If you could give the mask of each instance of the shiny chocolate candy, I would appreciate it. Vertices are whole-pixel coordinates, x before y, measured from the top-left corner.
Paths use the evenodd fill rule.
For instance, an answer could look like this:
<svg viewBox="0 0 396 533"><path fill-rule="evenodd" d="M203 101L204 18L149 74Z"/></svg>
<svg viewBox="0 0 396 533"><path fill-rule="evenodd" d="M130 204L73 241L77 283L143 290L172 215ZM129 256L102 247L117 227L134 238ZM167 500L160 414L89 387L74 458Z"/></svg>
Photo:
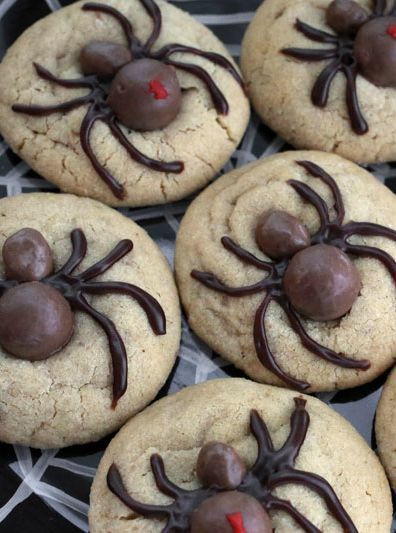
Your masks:
<svg viewBox="0 0 396 533"><path fill-rule="evenodd" d="M191 533L208 533L212 532L221 533L272 533L272 526L271 519L258 500L247 494L235 491L230 492L222 492L206 500L192 513L191 522Z"/></svg>
<svg viewBox="0 0 396 533"><path fill-rule="evenodd" d="M82 48L80 55L80 63L82 70L85 75L90 75L95 74L101 79L109 79L115 76L116 74L123 66L132 61L132 54L125 46L115 43L103 41L91 41Z"/></svg>
<svg viewBox="0 0 396 533"><path fill-rule="evenodd" d="M134 130L147 131L156 130L166 127L175 119L180 109L182 100L180 86L174 69L156 60L150 59L141 59L129 63L120 70L112 82L107 102L120 122L125 126Z"/></svg>
<svg viewBox="0 0 396 533"><path fill-rule="evenodd" d="M334 246L319 244L298 252L292 259L285 273L283 284L285 292L292 306L300 313L313 320L324 321L340 318L350 310L358 296L361 286L360 276L354 264L344 252Z"/></svg>
<svg viewBox="0 0 396 533"><path fill-rule="evenodd" d="M295 217L283 211L274 211L264 214L260 217L256 227L255 234L257 244L262 251L271 258L278 259L289 257L310 245L310 235L304 225Z"/></svg>
<svg viewBox="0 0 396 533"><path fill-rule="evenodd" d="M11 236L5 241L2 251L6 278L24 282L41 280L50 274L53 270L53 259L51 250L47 242L40 232L31 228L24 228Z"/></svg>
<svg viewBox="0 0 396 533"><path fill-rule="evenodd" d="M352 0L333 0L330 4L326 12L326 20L328 25L337 33L341 35L347 35L351 36L355 35L359 28L369 19L369 15L361 5Z"/></svg>
<svg viewBox="0 0 396 533"><path fill-rule="evenodd" d="M198 456L197 463L197 473L198 477L205 487L216 487L229 490L234 489L240 485L246 473L246 466L234 448L216 441L212 441L203 446Z"/></svg>
<svg viewBox="0 0 396 533"><path fill-rule="evenodd" d="M69 304L59 291L50 286L40 282L35 281L18 285L6 291L0 299L0 343L4 349L18 358L33 361L44 360L62 348L69 341L73 331L74 318Z"/></svg>
<svg viewBox="0 0 396 533"><path fill-rule="evenodd" d="M396 87L396 17L380 17L372 20L363 26L357 34L354 46L354 52L362 74L365 77L373 84L380 87Z"/></svg>

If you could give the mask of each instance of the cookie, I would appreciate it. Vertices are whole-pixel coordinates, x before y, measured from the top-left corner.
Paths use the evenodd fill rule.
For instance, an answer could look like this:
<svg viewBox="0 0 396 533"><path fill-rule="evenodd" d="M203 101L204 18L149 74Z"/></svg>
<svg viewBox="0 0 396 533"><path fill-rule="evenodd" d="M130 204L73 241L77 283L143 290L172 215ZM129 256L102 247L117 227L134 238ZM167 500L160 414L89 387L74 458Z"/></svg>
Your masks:
<svg viewBox="0 0 396 533"><path fill-rule="evenodd" d="M108 531L126 532L131 531L150 533L175 530L195 533L212 531L256 533L302 531L390 532L392 508L389 487L383 470L376 456L350 424L318 399L300 396L284 389L256 384L242 379L225 379L212 381L185 389L154 404L131 420L111 442L100 463L91 491L89 520L92 533Z"/></svg>
<svg viewBox="0 0 396 533"><path fill-rule="evenodd" d="M22 35L9 50L0 67L0 131L13 150L40 174L67 192L90 197L112 205L138 206L171 202L182 198L205 186L228 160L241 139L249 120L250 108L237 67L223 45L210 31L181 10L161 0L107 0L103 3L76 2L37 22Z"/></svg>
<svg viewBox="0 0 396 533"><path fill-rule="evenodd" d="M395 447L396 437L396 369L394 369L388 378L383 390L381 398L377 409L376 420L376 433L377 443L381 460L387 472L392 488L396 491L396 451Z"/></svg>
<svg viewBox="0 0 396 533"><path fill-rule="evenodd" d="M63 447L97 440L116 429L153 399L165 381L174 363L180 340L180 314L177 294L172 274L166 260L148 235L132 221L98 202L69 195L34 193L0 200L1 233L0 246L2 252L0 286L0 441L41 448Z"/></svg>
<svg viewBox="0 0 396 533"><path fill-rule="evenodd" d="M295 147L333 152L359 163L385 162L395 159L396 75L396 10L380 0L299 0L292 2L285 0L266 0L258 10L245 35L242 48L241 63L253 105L264 122Z"/></svg>
<svg viewBox="0 0 396 533"><path fill-rule="evenodd" d="M194 200L182 221L177 239L175 263L180 295L191 327L214 350L255 380L311 392L349 388L371 381L394 363L396 356L396 339L394 325L396 318L396 196L369 173L352 163L335 155L310 151L283 153L238 169L222 177Z"/></svg>

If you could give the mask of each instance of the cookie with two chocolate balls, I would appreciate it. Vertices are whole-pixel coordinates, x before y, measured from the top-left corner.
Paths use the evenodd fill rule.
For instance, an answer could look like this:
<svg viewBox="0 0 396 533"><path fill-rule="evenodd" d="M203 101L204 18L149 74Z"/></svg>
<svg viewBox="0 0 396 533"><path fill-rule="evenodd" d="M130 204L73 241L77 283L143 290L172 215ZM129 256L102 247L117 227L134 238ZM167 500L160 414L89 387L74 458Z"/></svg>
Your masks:
<svg viewBox="0 0 396 533"><path fill-rule="evenodd" d="M319 400L280 388L262 385L247 380L229 379L206 382L162 399L128 422L111 442L100 463L91 490L89 520L91 533L100 533L104 531L158 533L271 533L308 532L389 533L392 517L392 505L389 487L383 470L375 454L349 423Z"/></svg>
<svg viewBox="0 0 396 533"><path fill-rule="evenodd" d="M257 112L266 123L295 147L333 152L360 163L386 162L396 159L396 3L392 0L306 0L295 2L284 0L266 0L258 10L245 36L242 48L241 65L248 84L250 97Z"/></svg>
<svg viewBox="0 0 396 533"><path fill-rule="evenodd" d="M190 327L216 351L255 380L310 392L351 388L371 381L394 364L396 351L396 196L370 173L351 162L334 155L310 150L282 153L238 169L220 178L193 201L182 221L177 240L175 261L178 286Z"/></svg>
<svg viewBox="0 0 396 533"><path fill-rule="evenodd" d="M172 274L166 260L149 236L133 222L115 211L95 201L70 195L34 193L0 200L1 231L0 322L0 441L41 448L53 448L95 441L118 428L131 416L142 409L154 398L165 381L175 360L180 338L180 316L178 298Z"/></svg>
<svg viewBox="0 0 396 533"><path fill-rule="evenodd" d="M66 192L93 198L111 205L139 206L172 202L185 197L206 185L230 158L245 131L250 115L250 108L242 78L232 58L220 41L209 30L186 13L162 0L106 0L91 2L82 0L66 7L35 23L11 47L0 66L0 131L13 150L40 174Z"/></svg>

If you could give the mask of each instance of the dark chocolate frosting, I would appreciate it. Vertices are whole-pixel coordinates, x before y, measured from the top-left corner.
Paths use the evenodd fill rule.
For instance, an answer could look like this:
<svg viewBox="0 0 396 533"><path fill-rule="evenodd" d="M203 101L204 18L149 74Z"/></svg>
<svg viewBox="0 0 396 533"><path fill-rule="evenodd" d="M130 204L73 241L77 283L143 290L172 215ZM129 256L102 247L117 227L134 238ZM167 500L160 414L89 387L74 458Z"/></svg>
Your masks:
<svg viewBox="0 0 396 533"><path fill-rule="evenodd" d="M65 113L82 106L88 106L80 128L80 137L81 145L95 170L117 198L124 199L125 189L99 160L92 147L90 140L93 127L97 121L105 122L113 136L117 139L133 160L155 171L166 173L182 173L185 165L180 161L166 162L155 160L145 155L132 145L118 122L128 127L132 122L130 114L119 108L124 106L123 102L115 102L114 89L112 94L99 82L103 78L111 78L110 71L114 72L113 76L117 76L118 69L124 66L127 56L116 43L107 43L100 45L96 41L87 44L82 51L80 59L83 73L90 74L78 79L59 79L39 64L33 64L39 77L56 85L68 88L84 88L88 90L88 95L75 98L63 103L49 106L16 104L11 107L16 112L34 116L43 116L60 112ZM102 13L110 16L118 22L126 39L129 53L133 62L145 59L151 59L162 63L167 73L168 79L172 78L173 97L168 103L173 102L166 114L168 120L173 120L179 111L181 97L175 88L176 78L166 66L185 71L197 77L203 82L210 94L214 105L218 113L227 114L229 110L228 102L216 83L204 68L194 64L172 59L174 53L200 56L228 71L244 89L244 83L238 72L229 60L219 54L176 43L168 44L156 51L152 50L160 34L162 26L162 13L154 0L139 0L153 23L152 31L146 42L141 42L136 36L129 20L115 8L105 4L90 2L83 5L82 10ZM151 115L157 109L161 114L163 105L154 105L148 108ZM154 81L151 91L158 94L163 89ZM156 125L152 116L144 121L152 128ZM163 128L166 122L159 116L157 127ZM141 116L138 125L142 125Z"/></svg>
<svg viewBox="0 0 396 533"><path fill-rule="evenodd" d="M374 84L381 86L396 86L395 68L396 64L396 42L392 36L392 30L388 32L389 27L393 25L391 21L396 15L396 1L388 11L386 0L373 0L372 14L368 14L359 4L350 0L335 0L329 4L326 14L326 20L336 34L332 34L315 28L299 20L296 21L296 29L312 41L330 45L319 49L291 48L282 49L282 53L302 61L313 62L330 60L318 77L312 89L311 96L312 103L318 107L324 108L327 104L332 83L338 73L344 74L346 81L346 101L351 125L354 132L359 135L367 134L369 127L360 108L356 85L356 77L361 74Z"/></svg>
<svg viewBox="0 0 396 533"><path fill-rule="evenodd" d="M265 319L270 303L275 302L283 309L292 328L299 337L305 348L326 361L344 368L366 370L370 367L370 361L350 359L320 344L308 335L300 318L288 296L290 286L286 292L283 284L286 272L293 258L286 258L271 262L260 259L241 247L228 236L224 236L221 240L223 246L243 263L255 267L267 274L262 280L250 286L236 287L227 286L212 273L193 270L190 275L207 287L220 293L233 297L242 297L264 292L263 301L257 310L253 327L254 342L257 356L262 364L290 387L300 390L307 390L311 384L294 378L283 371L271 350L267 336ZM390 254L378 248L370 246L352 244L348 241L353 235L370 236L380 236L396 241L396 230L368 222L349 222L344 225L345 211L342 195L335 180L324 170L314 163L307 161L300 161L296 163L305 169L310 176L319 179L328 186L332 194L334 202L335 217L331 218L330 211L325 201L312 188L300 181L289 180L289 184L303 199L314 207L319 215L320 225L318 231L310 237L310 247L321 244L334 247L346 254L355 257L365 257L377 259L386 267L396 283L396 262ZM356 273L351 275L346 291L349 295L349 306L358 291ZM334 297L328 299L329 303L334 304ZM300 254L308 251L308 246Z"/></svg>
<svg viewBox="0 0 396 533"><path fill-rule="evenodd" d="M288 501L279 497L273 493L278 487L289 484L307 487L319 496L327 506L328 510L346 533L359 533L331 485L323 478L313 473L302 471L295 468L295 462L304 443L310 422L309 415L305 407L306 401L301 398L295 398L295 408L290 421L290 433L281 449L275 450L268 428L258 412L252 409L250 419L250 429L257 442L258 450L256 461L246 474L234 493L226 492L222 489L204 486L190 491L177 486L166 475L163 459L158 454L151 456L151 467L157 487L160 492L172 498L172 503L163 505L145 504L133 498L128 492L116 464L112 464L107 475L107 484L112 493L133 511L147 518L166 520L162 533L190 533L197 513L209 504L213 512L213 499L220 495L241 494L249 496L259 502L266 511L281 511L289 514L300 527L308 533L320 533L320 530ZM235 523L240 522L240 510L238 506L230 516L236 515ZM272 529L254 530L247 529L247 533L260 533ZM224 508L224 495L216 505ZM258 518L258 510L253 509L254 518ZM270 523L264 521L265 527L270 528ZM206 531L223 531L215 529Z"/></svg>
<svg viewBox="0 0 396 533"><path fill-rule="evenodd" d="M6 350L18 357L32 360L43 359L59 350L70 338L74 320L67 310L81 311L92 317L104 331L108 340L113 366L113 407L115 408L119 399L125 394L128 382L128 363L126 349L122 338L115 325L110 318L96 310L88 301L84 295L119 294L126 295L136 300L145 313L151 328L156 335L164 335L166 331L166 318L160 303L146 291L132 284L114 281L91 281L107 271L133 249L133 243L129 240L121 240L107 256L79 274L73 272L82 263L87 251L87 241L82 230L76 229L71 232L72 253L64 265L54 273L51 272L39 282L31 283L21 283L17 280L0 280L0 317L4 318L0 327L0 342ZM36 241L47 241L39 234L41 240L36 237ZM33 254L33 261L38 256ZM8 240L12 242L13 236Z"/></svg>

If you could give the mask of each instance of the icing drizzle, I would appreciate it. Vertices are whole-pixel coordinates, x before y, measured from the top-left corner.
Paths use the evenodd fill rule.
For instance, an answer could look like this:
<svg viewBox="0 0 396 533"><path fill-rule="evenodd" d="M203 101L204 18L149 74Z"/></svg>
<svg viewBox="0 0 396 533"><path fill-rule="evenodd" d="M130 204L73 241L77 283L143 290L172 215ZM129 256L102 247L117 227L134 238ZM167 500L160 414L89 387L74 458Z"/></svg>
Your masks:
<svg viewBox="0 0 396 533"><path fill-rule="evenodd" d="M354 38L329 33L315 28L297 19L295 28L312 41L331 45L330 48L311 49L295 48L287 48L282 50L283 54L302 61L315 62L331 60L329 64L321 71L313 87L311 94L312 104L323 109L327 105L332 82L338 73L344 74L346 81L346 102L352 129L358 135L364 135L370 130L360 108L356 85L356 79L359 73L359 66L356 60L353 48ZM386 16L386 0L373 0L373 10L371 18ZM396 15L396 1L388 14Z"/></svg>
<svg viewBox="0 0 396 533"><path fill-rule="evenodd" d="M133 249L133 243L129 240L121 240L107 256L82 272L78 274L73 273L83 260L87 251L87 243L86 238L82 230L76 229L71 232L72 252L65 264L56 272L44 278L41 282L51 286L59 291L69 303L73 310L81 311L91 316L104 331L107 337L112 359L113 373L113 408L115 408L119 399L125 394L128 382L128 363L126 350L123 340L114 323L109 318L98 311L89 303L84 295L122 294L131 297L138 303L145 313L151 328L156 335L164 335L166 331L166 320L164 312L159 302L144 290L132 284L114 281L91 281L98 276L106 272ZM0 280L0 297L7 289L19 284L15 280Z"/></svg>
<svg viewBox="0 0 396 533"><path fill-rule="evenodd" d="M305 486L322 498L329 511L338 522L346 533L357 533L357 529L331 486L324 478L313 473L302 471L295 468L295 463L306 437L310 421L309 415L305 407L306 401L301 398L294 398L295 408L290 421L290 433L284 444L279 450L275 450L269 431L264 421L256 410L251 410L250 421L250 429L257 442L258 452L256 460L236 490L247 494L257 499L267 511L282 511L290 515L301 528L308 533L320 533L319 529L293 506L290 501L278 497L272 493L276 488L288 484ZM151 455L151 467L158 490L174 500L170 505L155 505L139 502L129 495L117 466L113 463L108 471L107 478L108 487L128 508L145 517L166 520L166 526L162 529L162 533L189 533L191 514L205 500L222 491L216 487L195 489L190 491L178 487L167 477L163 460L159 454Z"/></svg>
<svg viewBox="0 0 396 533"><path fill-rule="evenodd" d="M303 391L310 387L309 383L294 378L286 373L278 364L269 344L266 331L265 319L270 303L275 302L283 309L292 328L299 337L304 347L312 353L326 361L344 368L366 370L371 366L368 360L356 360L350 359L320 344L307 334L298 315L289 302L283 289L283 277L291 259L272 262L261 260L237 244L229 236L224 236L221 240L223 246L243 263L253 266L267 274L262 280L252 285L240 287L228 287L212 273L193 270L190 275L207 287L220 293L233 297L243 297L259 293L265 293L262 302L256 312L253 331L256 354L263 366L272 372L290 387ZM350 222L343 225L345 210L342 195L336 182L327 172L314 163L307 161L298 161L297 164L305 169L310 176L319 179L331 189L334 202L335 218L331 219L327 204L312 188L301 182L294 180L287 181L304 201L312 205L319 215L320 226L317 232L311 236L311 246L320 243L332 245L346 253L356 257L364 257L377 259L386 267L396 283L396 262L387 252L375 247L351 244L348 239L354 235L383 237L396 241L396 231L380 225L367 222Z"/></svg>
<svg viewBox="0 0 396 533"><path fill-rule="evenodd" d="M107 103L108 92L96 75L82 77L77 79L59 79L41 65L34 63L35 69L39 77L56 85L68 88L84 88L89 90L87 95L73 99L63 103L47 106L16 104L12 106L13 111L33 116L43 116L61 112L65 113L82 106L88 106L86 113L80 127L80 141L83 149L97 173L110 189L115 197L121 199L125 198L125 189L98 159L91 145L91 133L96 122L101 121L107 125L111 133L125 149L133 160L155 171L167 173L181 173L184 169L184 163L180 161L166 162L155 160L145 155L132 145L120 126L113 112ZM119 23L132 53L134 59L150 58L155 59L173 67L190 73L197 77L204 83L210 94L217 112L221 114L227 114L229 110L229 105L222 92L209 74L202 67L189 63L173 60L171 56L176 53L184 53L202 57L228 71L240 85L244 87L243 81L236 69L226 58L217 53L207 52L193 47L175 43L169 44L154 52L152 48L160 34L162 26L162 14L154 0L139 0L152 20L153 24L153 29L147 41L143 43L136 37L131 23L124 15L114 8L105 4L89 2L83 5L82 10L103 13L112 17Z"/></svg>

